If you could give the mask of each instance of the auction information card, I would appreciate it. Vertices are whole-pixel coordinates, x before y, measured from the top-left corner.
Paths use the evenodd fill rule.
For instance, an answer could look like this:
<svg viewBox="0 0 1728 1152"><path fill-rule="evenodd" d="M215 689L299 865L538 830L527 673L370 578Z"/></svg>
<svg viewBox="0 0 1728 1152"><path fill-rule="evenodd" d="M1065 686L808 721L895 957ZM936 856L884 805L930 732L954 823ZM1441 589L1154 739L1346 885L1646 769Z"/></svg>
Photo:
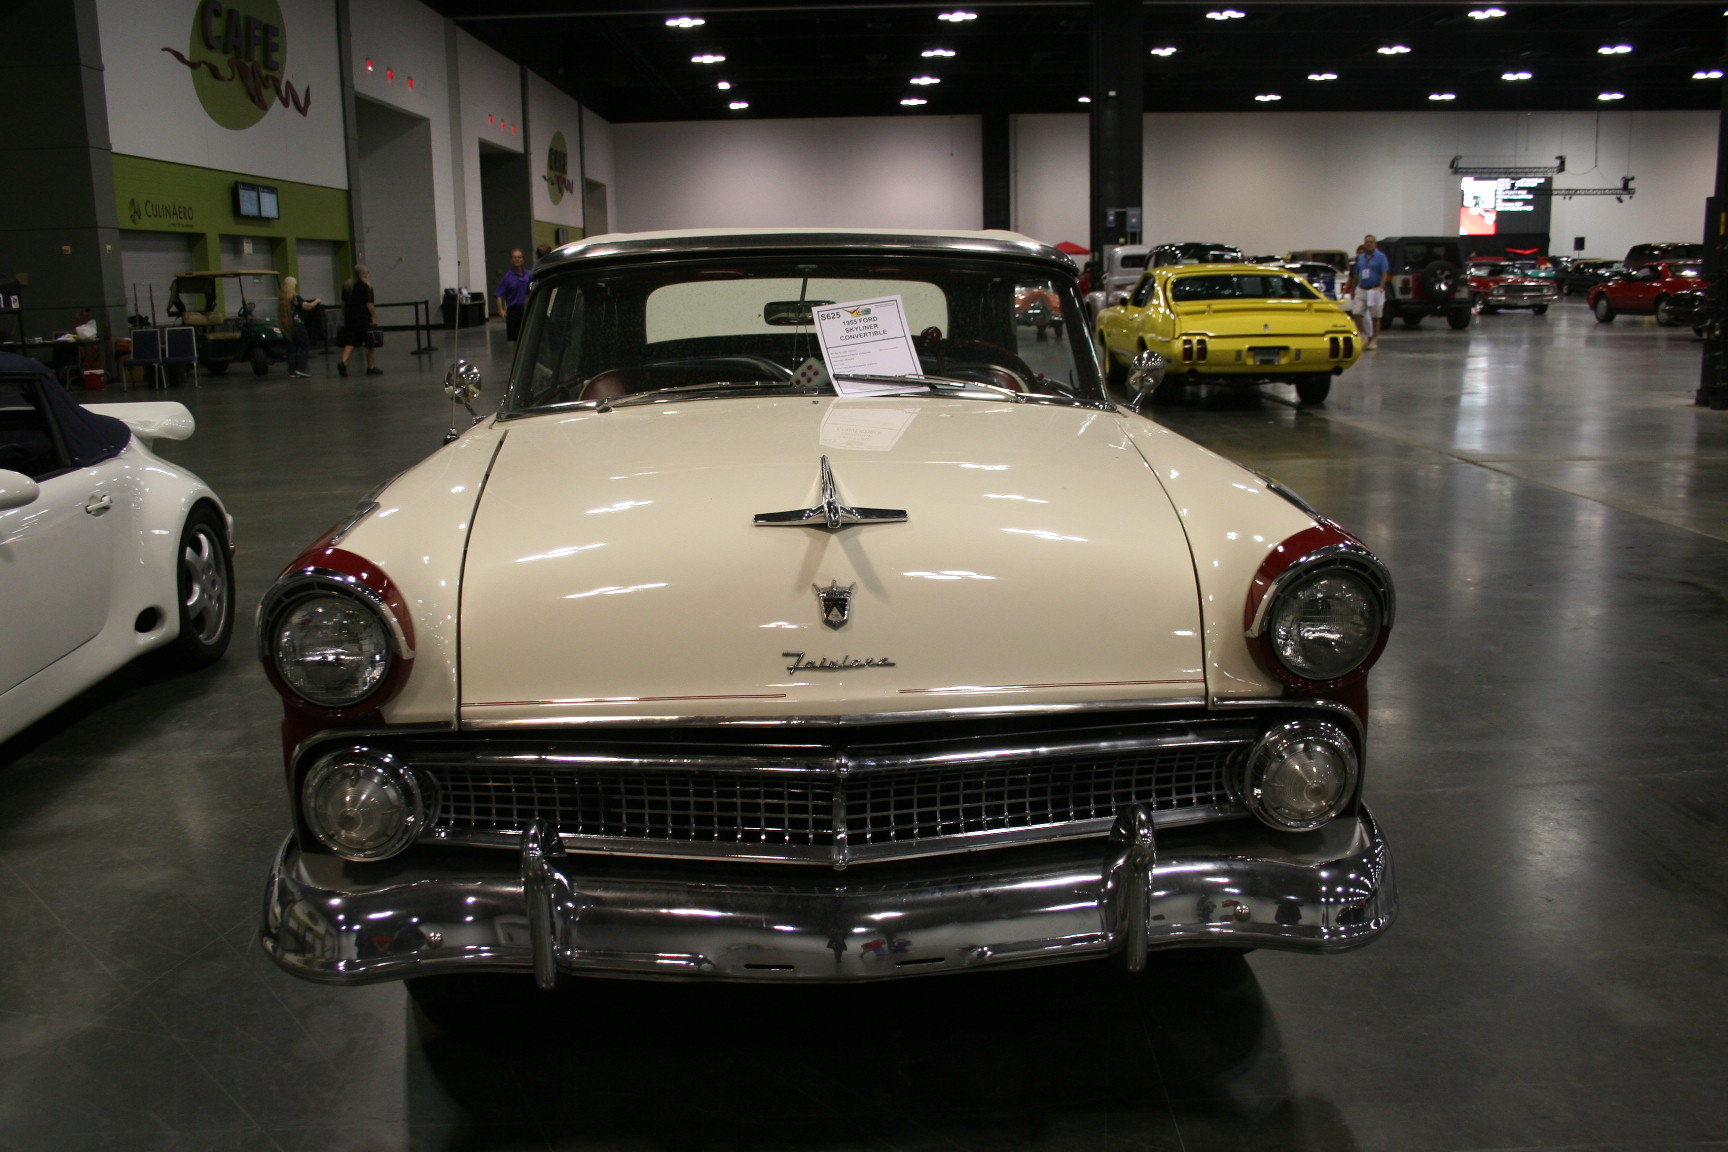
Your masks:
<svg viewBox="0 0 1728 1152"><path fill-rule="evenodd" d="M817 337L837 392L842 395L880 395L924 391L924 386L846 379L848 374L901 376L920 373L922 368L907 325L902 296L894 296L820 306L813 309Z"/></svg>

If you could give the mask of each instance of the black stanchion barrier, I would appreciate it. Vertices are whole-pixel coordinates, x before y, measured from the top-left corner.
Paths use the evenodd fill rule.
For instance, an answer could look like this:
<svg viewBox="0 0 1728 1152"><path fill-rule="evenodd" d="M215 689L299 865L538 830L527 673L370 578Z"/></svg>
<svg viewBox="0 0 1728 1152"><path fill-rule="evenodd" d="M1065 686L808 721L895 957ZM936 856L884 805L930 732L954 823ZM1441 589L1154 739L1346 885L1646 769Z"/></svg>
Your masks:
<svg viewBox="0 0 1728 1152"><path fill-rule="evenodd" d="M387 308L402 307L411 307L414 313L412 324L416 342L413 354L417 355L428 354L435 351L436 347L431 341L431 302L424 300L398 302L378 302L373 306L379 310ZM399 325L384 325L379 326L387 330L398 331L409 326Z"/></svg>

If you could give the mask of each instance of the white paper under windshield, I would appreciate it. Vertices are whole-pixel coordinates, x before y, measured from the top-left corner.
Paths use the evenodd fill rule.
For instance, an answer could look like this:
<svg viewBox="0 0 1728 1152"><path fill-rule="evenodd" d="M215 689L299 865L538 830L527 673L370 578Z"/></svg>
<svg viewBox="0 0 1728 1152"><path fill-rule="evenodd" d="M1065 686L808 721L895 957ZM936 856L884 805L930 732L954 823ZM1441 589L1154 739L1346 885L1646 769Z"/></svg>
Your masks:
<svg viewBox="0 0 1728 1152"><path fill-rule="evenodd" d="M924 391L923 385L869 382L846 378L850 374L903 376L923 371L908 328L902 296L894 295L874 299L844 302L813 309L817 338L839 395L881 395Z"/></svg>

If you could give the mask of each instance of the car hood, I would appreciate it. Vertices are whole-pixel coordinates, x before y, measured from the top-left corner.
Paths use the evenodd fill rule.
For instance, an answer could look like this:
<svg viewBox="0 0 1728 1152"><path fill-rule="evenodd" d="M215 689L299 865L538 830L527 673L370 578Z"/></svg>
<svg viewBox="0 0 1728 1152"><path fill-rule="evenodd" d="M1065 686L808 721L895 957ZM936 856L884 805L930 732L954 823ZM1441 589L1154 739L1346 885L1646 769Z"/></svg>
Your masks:
<svg viewBox="0 0 1728 1152"><path fill-rule="evenodd" d="M1200 615L1193 564L1179 517L1115 412L972 399L771 397L698 400L546 415L509 422L472 522L460 600L461 719L528 725L630 715L856 715L986 705L1199 698L1205 693ZM757 526L755 516L817 506L824 457L843 505L905 511L906 521L827 528ZM850 594L844 622L825 623L819 588Z"/></svg>

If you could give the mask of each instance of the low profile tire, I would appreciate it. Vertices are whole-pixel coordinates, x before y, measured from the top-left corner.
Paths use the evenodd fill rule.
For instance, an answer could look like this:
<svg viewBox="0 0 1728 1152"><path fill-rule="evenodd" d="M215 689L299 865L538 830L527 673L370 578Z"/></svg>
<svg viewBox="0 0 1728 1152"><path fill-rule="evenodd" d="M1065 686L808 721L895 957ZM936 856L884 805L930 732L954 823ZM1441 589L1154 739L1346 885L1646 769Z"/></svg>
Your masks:
<svg viewBox="0 0 1728 1152"><path fill-rule="evenodd" d="M1317 405L1323 403L1328 397L1332 383L1332 375L1328 373L1314 373L1298 378L1295 382L1297 394L1301 403L1307 405Z"/></svg>
<svg viewBox="0 0 1728 1152"><path fill-rule="evenodd" d="M1599 295L1592 308L1596 320L1601 323L1612 323L1616 316L1616 312L1605 295Z"/></svg>
<svg viewBox="0 0 1728 1152"><path fill-rule="evenodd" d="M1656 300L1654 310L1658 326L1669 327L1679 326L1680 322L1675 316L1670 298L1663 296Z"/></svg>
<svg viewBox="0 0 1728 1152"><path fill-rule="evenodd" d="M1446 319L1450 329L1461 330L1468 328L1473 318L1473 313L1469 310L1449 312Z"/></svg>
<svg viewBox="0 0 1728 1152"><path fill-rule="evenodd" d="M1414 329L1420 326L1424 317L1420 314L1406 314L1399 317L1406 328Z"/></svg>
<svg viewBox="0 0 1728 1152"><path fill-rule="evenodd" d="M218 513L207 505L199 505L184 522L176 554L178 634L174 640L153 654L156 663L163 668L185 671L204 667L219 661L229 647L234 623L234 587L232 561L226 530Z"/></svg>
<svg viewBox="0 0 1728 1152"><path fill-rule="evenodd" d="M249 359L254 375L263 376L268 374L270 363L268 354L263 348L255 347L249 352Z"/></svg>
<svg viewBox="0 0 1728 1152"><path fill-rule="evenodd" d="M1101 329L1096 335L1099 346L1105 350L1106 370L1106 383L1112 391L1120 394L1127 384L1128 365L1119 362L1106 343Z"/></svg>
<svg viewBox="0 0 1728 1152"><path fill-rule="evenodd" d="M1546 314L1550 306L1546 304L1532 306L1531 310L1534 315L1541 316Z"/></svg>
<svg viewBox="0 0 1728 1152"><path fill-rule="evenodd" d="M230 361L226 360L212 360L200 362L202 369L214 375L220 375L226 373L230 365Z"/></svg>

